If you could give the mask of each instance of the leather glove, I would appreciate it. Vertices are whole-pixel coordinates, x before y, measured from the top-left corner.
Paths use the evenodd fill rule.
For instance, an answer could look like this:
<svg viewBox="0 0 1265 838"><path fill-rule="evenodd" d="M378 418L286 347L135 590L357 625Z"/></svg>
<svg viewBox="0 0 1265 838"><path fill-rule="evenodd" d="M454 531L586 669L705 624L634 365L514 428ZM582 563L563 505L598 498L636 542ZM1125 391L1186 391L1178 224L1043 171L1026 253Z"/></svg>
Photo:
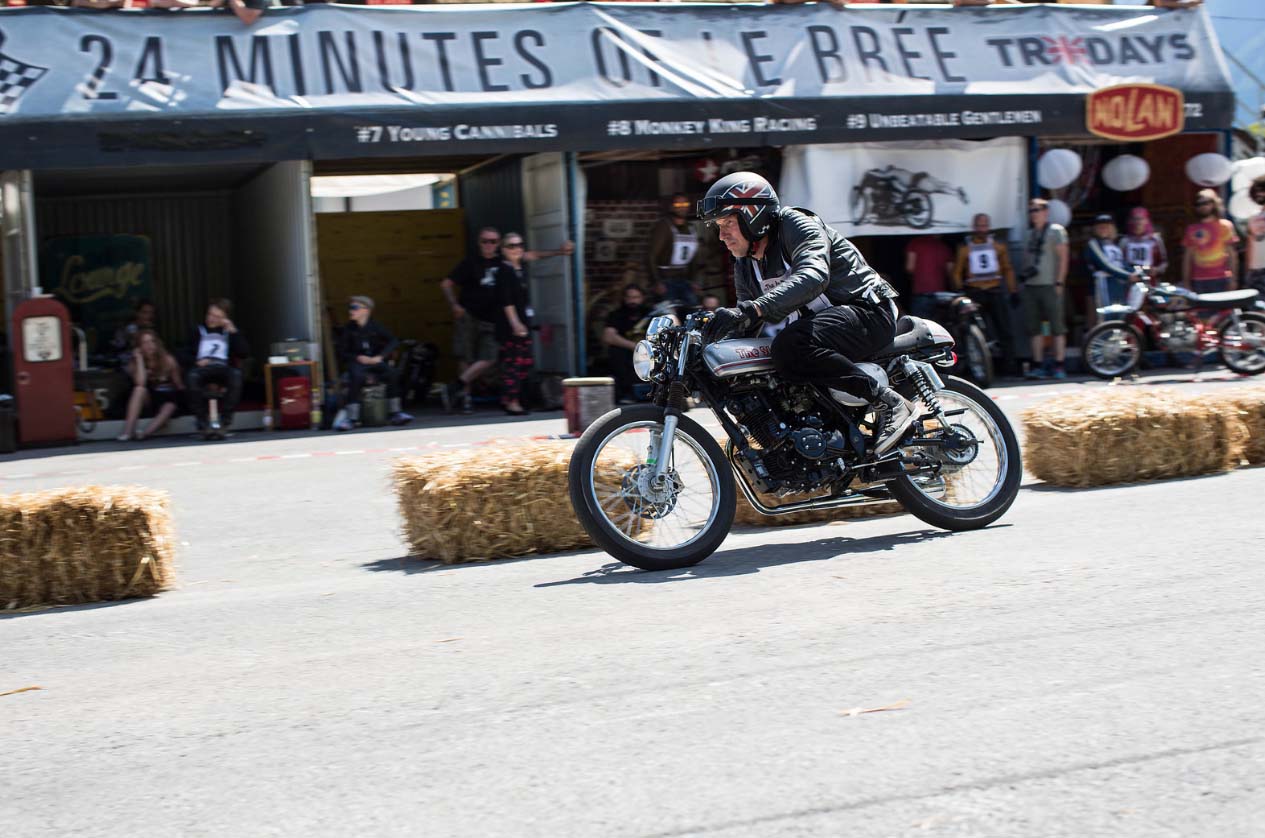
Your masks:
<svg viewBox="0 0 1265 838"><path fill-rule="evenodd" d="M875 304L881 304L886 300L898 296L890 284L881 278L875 277L862 284L856 291L856 296L863 298Z"/></svg>
<svg viewBox="0 0 1265 838"><path fill-rule="evenodd" d="M723 339L729 334L735 331L744 331L759 322L761 318L754 303L748 299L738 303L736 307L724 308L717 308L707 325L706 336L708 342L713 342Z"/></svg>

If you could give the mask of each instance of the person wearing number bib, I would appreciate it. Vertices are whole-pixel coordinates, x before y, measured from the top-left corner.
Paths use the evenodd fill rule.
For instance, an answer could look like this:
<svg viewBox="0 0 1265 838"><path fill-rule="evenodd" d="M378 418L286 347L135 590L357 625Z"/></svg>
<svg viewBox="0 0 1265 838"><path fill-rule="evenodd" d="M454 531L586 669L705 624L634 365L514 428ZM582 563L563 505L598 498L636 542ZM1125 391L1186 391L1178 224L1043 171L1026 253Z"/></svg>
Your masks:
<svg viewBox="0 0 1265 838"><path fill-rule="evenodd" d="M1162 237L1154 230L1148 210L1142 207L1136 207L1130 212L1127 227L1128 233L1118 242L1123 252L1125 265L1134 269L1147 269L1152 285L1160 282L1168 270L1168 257Z"/></svg>
<svg viewBox="0 0 1265 838"><path fill-rule="evenodd" d="M692 308L698 305L698 298L701 292L694 278L700 247L699 238L688 220L692 202L683 194L677 194L672 197L668 213L652 229L647 250L647 268L655 292L664 298Z"/></svg>
<svg viewBox="0 0 1265 838"><path fill-rule="evenodd" d="M1111 215L1104 213L1096 216L1084 254L1086 262L1093 278L1096 307L1101 307L1124 303L1128 289L1139 275L1126 264L1124 251L1116 241L1116 225Z"/></svg>
<svg viewBox="0 0 1265 838"><path fill-rule="evenodd" d="M1019 305L1018 288L1006 245L997 243L992 235L990 215L978 212L972 219L972 235L958 247L952 277L953 288L964 292L979 305L988 325L1000 343L1003 357L1003 372L1011 373L1015 364L1011 308Z"/></svg>
<svg viewBox="0 0 1265 838"><path fill-rule="evenodd" d="M736 307L717 309L708 324L707 340L720 340L732 333L751 334L770 324L781 327L771 345L771 358L779 374L788 381L824 384L838 401L851 405L860 400L871 405L878 419L873 442L875 453L883 455L898 443L914 419L914 405L889 387L881 385L856 365L895 340L896 291L868 264L854 245L809 210L782 206L772 186L762 177L752 172L738 172L716 181L699 204L699 218L716 225L719 238L735 258Z"/></svg>
<svg viewBox="0 0 1265 838"><path fill-rule="evenodd" d="M219 424L224 429L231 425L234 410L240 398L242 383L241 371L232 363L248 356L249 350L246 342L229 316L233 307L227 299L218 298L210 301L206 310L204 323L197 326L192 334L193 363L186 377L190 407L195 416L199 431L205 431L208 423L208 398L205 388L214 382L226 390L219 401Z"/></svg>

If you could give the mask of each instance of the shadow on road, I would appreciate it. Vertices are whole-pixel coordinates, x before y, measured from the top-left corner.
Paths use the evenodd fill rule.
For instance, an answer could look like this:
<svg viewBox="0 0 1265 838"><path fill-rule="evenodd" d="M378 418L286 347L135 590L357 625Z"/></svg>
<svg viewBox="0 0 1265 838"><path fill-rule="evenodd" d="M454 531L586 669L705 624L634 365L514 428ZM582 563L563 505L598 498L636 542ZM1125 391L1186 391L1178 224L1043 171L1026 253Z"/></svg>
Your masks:
<svg viewBox="0 0 1265 838"><path fill-rule="evenodd" d="M0 610L0 622L25 617L34 617L58 613L88 611L153 601L156 597L134 597L125 599L96 602L73 605L60 605L32 606L9 610Z"/></svg>
<svg viewBox="0 0 1265 838"><path fill-rule="evenodd" d="M939 530L924 529L902 533L864 538L832 537L795 545L760 545L719 552L700 565L672 571L642 571L619 562L612 562L575 578L537 584L537 589L564 585L625 583L654 584L692 579L725 577L757 573L762 569L803 562L829 560L840 556L888 552L906 545L917 544L949 537L955 533ZM992 529L1009 525L995 525Z"/></svg>
<svg viewBox="0 0 1265 838"><path fill-rule="evenodd" d="M469 568L486 567L492 564L499 565L511 564L545 558L553 558L586 552L588 550L578 550L544 555L538 554L506 558L500 558L448 564L435 560L409 555L363 563L359 567L372 572L397 572L409 575L445 571L454 571Z"/></svg>
<svg viewBox="0 0 1265 838"><path fill-rule="evenodd" d="M1240 466L1232 471L1159 479L1150 479L1127 482L1081 487L1055 485L1042 482L1024 483L1023 489L1040 493L1088 493L1098 491L1154 485L1159 486L1167 484L1209 480L1220 478L1242 471L1262 466Z"/></svg>

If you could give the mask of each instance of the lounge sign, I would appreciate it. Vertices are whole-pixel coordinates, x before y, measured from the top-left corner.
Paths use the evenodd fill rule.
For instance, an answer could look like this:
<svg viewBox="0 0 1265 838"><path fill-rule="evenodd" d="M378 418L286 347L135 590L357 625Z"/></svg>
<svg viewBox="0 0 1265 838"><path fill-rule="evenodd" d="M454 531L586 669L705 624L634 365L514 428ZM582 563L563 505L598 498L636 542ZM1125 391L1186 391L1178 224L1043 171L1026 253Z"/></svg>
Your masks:
<svg viewBox="0 0 1265 838"><path fill-rule="evenodd" d="M1155 140L1182 132L1185 122L1185 103L1182 91L1164 85L1139 83L1112 86L1096 90L1087 97L1086 126L1091 133L1113 140L1133 142Z"/></svg>

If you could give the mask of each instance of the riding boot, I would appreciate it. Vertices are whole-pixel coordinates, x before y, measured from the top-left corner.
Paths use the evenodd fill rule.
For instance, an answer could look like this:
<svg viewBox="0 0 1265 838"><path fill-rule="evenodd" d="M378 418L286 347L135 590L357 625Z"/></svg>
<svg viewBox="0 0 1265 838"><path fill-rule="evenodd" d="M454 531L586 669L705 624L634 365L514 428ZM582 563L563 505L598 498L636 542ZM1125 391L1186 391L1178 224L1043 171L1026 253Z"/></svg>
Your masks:
<svg viewBox="0 0 1265 838"><path fill-rule="evenodd" d="M874 404L881 428L875 448L876 455L883 455L899 442L915 418L914 404L889 387L882 387Z"/></svg>

